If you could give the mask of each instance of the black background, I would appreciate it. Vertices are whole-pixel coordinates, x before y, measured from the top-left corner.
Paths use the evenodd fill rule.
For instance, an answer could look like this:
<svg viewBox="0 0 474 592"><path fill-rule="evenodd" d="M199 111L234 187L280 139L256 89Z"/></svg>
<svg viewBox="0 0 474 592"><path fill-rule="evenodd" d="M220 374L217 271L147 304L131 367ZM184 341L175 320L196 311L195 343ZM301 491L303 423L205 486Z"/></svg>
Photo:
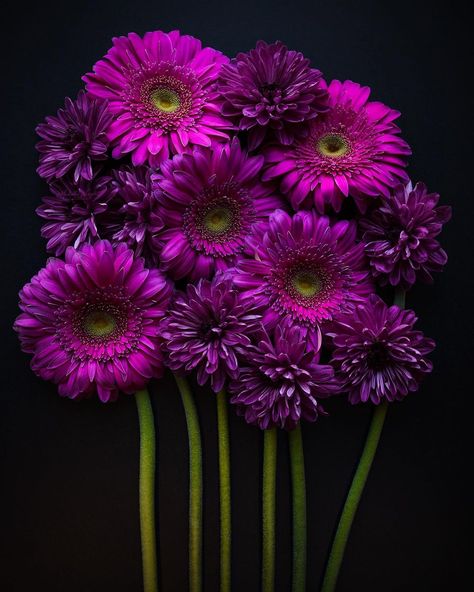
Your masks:
<svg viewBox="0 0 474 592"><path fill-rule="evenodd" d="M109 48L112 35L178 28L231 55L254 46L257 39L280 40L305 53L329 78L349 78L373 87L373 97L401 110L402 133L412 147L411 179L424 181L454 207L454 216L441 239L451 258L445 273L437 277L435 287L416 287L407 302L420 313L420 327L439 344L433 355L435 370L417 394L391 407L382 440L353 529L337 590L373 592L462 590L467 563L465 548L466 512L471 493L466 485L466 449L472 433L470 417L465 409L472 380L472 320L469 316L472 298L472 132L468 128L472 113L467 84L470 79L468 17L453 3L356 1L273 2L105 1L40 2L30 8L19 2L3 6L2 107L0 114L1 178L0 217L2 225L1 276L2 358L0 424L2 468L0 537L5 548L1 555L0 588L7 591L47 590L51 592L140 592L141 580L137 501L138 432L134 399L124 396L117 404L103 405L95 400L79 403L59 399L53 386L34 377L12 331L19 288L44 264L46 257L38 219L34 211L45 188L36 175L35 124L56 111L66 95L76 95L81 77ZM309 502L308 590L317 590L331 534L368 426L370 409L332 401L331 416L304 428ZM161 591L167 592L187 590L187 447L184 417L174 383L168 378L152 387L159 432L159 507ZM261 433L231 416L233 487L233 591L255 592L259 589L260 537L259 484ZM197 393L205 450L204 591L218 590L218 543L215 406L212 396L203 391ZM281 433L278 484L278 545L277 590L290 591L290 504L286 437Z"/></svg>

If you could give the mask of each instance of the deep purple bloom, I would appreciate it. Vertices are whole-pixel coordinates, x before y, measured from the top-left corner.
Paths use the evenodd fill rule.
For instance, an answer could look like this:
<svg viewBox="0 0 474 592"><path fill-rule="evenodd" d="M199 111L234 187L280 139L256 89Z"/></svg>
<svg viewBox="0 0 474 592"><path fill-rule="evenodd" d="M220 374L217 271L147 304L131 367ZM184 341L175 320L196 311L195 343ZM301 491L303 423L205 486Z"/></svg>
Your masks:
<svg viewBox="0 0 474 592"><path fill-rule="evenodd" d="M109 209L115 190L110 177L104 176L88 181L81 179L75 184L68 177L49 183L50 195L43 198L43 204L37 208L36 213L47 221L42 227L41 232L42 236L47 239L47 249L57 256L62 255L68 246L72 246L76 248L85 243L92 243L100 238L104 238L105 228L110 217Z"/></svg>
<svg viewBox="0 0 474 592"><path fill-rule="evenodd" d="M250 344L250 337L260 326L259 322L260 316L254 311L252 300L246 300L232 285L231 280L219 273L212 281L200 280L197 285L188 284L186 294L179 294L170 308L162 329L163 337L168 354L167 363L173 371L197 371L197 382L202 385L209 381L214 392L221 391L227 378L237 379L239 374L238 355L241 348Z"/></svg>
<svg viewBox="0 0 474 592"><path fill-rule="evenodd" d="M252 150L258 147L265 138L274 139L281 144L288 145L292 144L296 137L303 137L307 131L305 123L327 110L327 93L321 82L321 71L310 67L309 62L300 52L290 50L280 42L268 44L260 40L254 49L247 53L239 53L236 58L222 68L219 89L225 99L223 113L234 121L240 130L249 131L249 146Z"/></svg>
<svg viewBox="0 0 474 592"><path fill-rule="evenodd" d="M381 205L373 210L368 217L360 220L360 225L363 231L363 240L366 244L366 251L374 277L383 285L389 283L393 286L400 286L405 289L409 288L419 279L430 284L433 280L432 272L440 272L447 261L447 255L436 239L445 223L451 218L451 208L447 206L435 207L440 199L438 194L428 192L425 184L419 183L414 187L410 184L398 186L390 197L383 200Z"/></svg>
<svg viewBox="0 0 474 592"><path fill-rule="evenodd" d="M114 116L108 111L106 102L87 95L84 91L80 91L75 101L66 97L64 108L59 109L56 116L47 116L45 122L37 126L36 132L43 139L37 143L36 147L40 154L40 165L37 170L38 174L49 181L62 177L70 171L75 182L80 179L91 180L94 174L94 163L106 160L109 143L106 137Z"/></svg>
<svg viewBox="0 0 474 592"><path fill-rule="evenodd" d="M93 72L83 77L88 92L95 96L107 99L110 112L114 114L114 121L109 136L114 145L113 156L119 158L130 153L133 165L141 165L147 162L152 166L157 166L172 154L180 153L195 145L211 146L212 141L225 139L229 136L222 130L232 126L221 114L221 102L216 89L216 83L222 65L228 62L228 58L212 48L203 48L199 39L174 31L167 33L156 31L146 33L143 38L134 33L113 39L113 46L104 58L96 63Z"/></svg>
<svg viewBox="0 0 474 592"><path fill-rule="evenodd" d="M248 241L246 252L249 258L239 262L234 280L240 289L245 290L262 306L266 308L262 321L270 330L283 321L291 325L295 324L305 328L315 337L314 344L318 347L321 325L343 310L352 309L354 304L363 301L373 290L364 254L364 245L356 242L356 224L346 221L337 221L332 226L328 217L320 216L314 211L302 211L292 216L280 210L270 216L269 222L257 226Z"/></svg>
<svg viewBox="0 0 474 592"><path fill-rule="evenodd" d="M390 189L402 181L409 180L405 170L407 156L412 153L406 142L399 137L399 129L394 122L401 114L379 102L369 102L370 89L350 81L341 82L336 79L329 84L329 111L314 120L308 136L290 148L270 147L265 153L269 166L263 178L270 179L281 178L281 190L289 199L294 208L309 207L313 204L319 212L324 213L327 204L338 212L344 200L349 195L354 198L358 207L363 211L371 197L382 195L388 197Z"/></svg>
<svg viewBox="0 0 474 592"><path fill-rule="evenodd" d="M413 311L401 309L395 305L388 307L377 295L372 295L364 305L358 305L352 313L341 315L329 333L333 340L334 350L331 362L335 367L352 404L367 401L378 404L384 400L388 401L401 400L410 392L416 391L422 376L432 371L432 363L424 357L436 347L434 341L424 336L422 332L412 329L417 319Z"/></svg>
<svg viewBox="0 0 474 592"><path fill-rule="evenodd" d="M131 394L145 387L150 379L161 375L163 366L158 337L159 321L165 312L172 290L171 285L159 271L144 268L142 259L135 259L132 252L123 243L114 249L108 241L100 241L92 245L85 245L77 251L70 247L66 252L65 261L51 258L47 264L20 292L20 307L22 311L14 325L19 335L23 351L33 354L31 366L37 375L58 385L60 395L74 399L97 393L102 402L116 400L119 391Z"/></svg>
<svg viewBox="0 0 474 592"><path fill-rule="evenodd" d="M161 242L158 238L158 234L163 227L163 223L158 211L158 201L154 194L152 179L152 170L147 167L137 167L133 168L125 167L114 173L114 187L117 193L115 206L118 211L108 229L108 235L113 242L124 242L133 250L137 256L143 256L147 265L152 266L157 266Z"/></svg>
<svg viewBox="0 0 474 592"><path fill-rule="evenodd" d="M230 401L237 406L238 413L244 416L246 421L263 429L271 428L275 426L289 430L295 428L301 419L314 422L323 409L316 399L329 396L338 392L338 383L334 376L334 370L330 365L319 365L317 353L310 346L303 331L297 327L283 327L278 326L272 338L263 330L254 345L248 346L245 353L239 378L230 383L229 390L231 397Z"/></svg>
<svg viewBox="0 0 474 592"><path fill-rule="evenodd" d="M263 156L249 157L235 139L232 143L211 149L199 148L188 154L177 156L162 165L161 172L156 178L156 188L160 206L160 213L166 229L160 235L163 245L161 256L162 269L176 279L188 277L192 280L211 276L216 271L222 271L234 265L243 248L246 238L256 222L267 219L270 213L283 204L281 198L273 194L273 187L261 183L259 175L263 164Z"/></svg>

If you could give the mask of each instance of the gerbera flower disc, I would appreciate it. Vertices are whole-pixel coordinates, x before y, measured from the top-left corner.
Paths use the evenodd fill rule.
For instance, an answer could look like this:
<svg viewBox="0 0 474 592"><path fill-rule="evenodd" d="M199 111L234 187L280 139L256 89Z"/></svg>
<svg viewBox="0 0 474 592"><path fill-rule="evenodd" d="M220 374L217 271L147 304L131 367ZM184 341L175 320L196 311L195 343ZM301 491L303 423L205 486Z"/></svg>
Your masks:
<svg viewBox="0 0 474 592"><path fill-rule="evenodd" d="M276 146L267 149L266 158L269 165L263 179L281 178L281 189L288 197L294 208L307 207L313 203L317 210L324 214L326 203L339 212L343 201L349 195L354 197L359 208L364 211L368 196L388 196L391 189L401 181L409 180L405 171L407 156L412 153L406 142L398 136L400 129L393 123L401 114L379 102L369 102L370 89L350 81L341 82L335 79L329 86L329 112L313 120L308 136L294 145L291 149Z"/></svg>
<svg viewBox="0 0 474 592"><path fill-rule="evenodd" d="M227 139L227 134L221 130L231 127L221 113L216 83L222 65L229 61L221 52L210 48L203 48L199 39L173 31L168 34L161 31L147 32L142 39L135 33L113 39L113 46L104 58L95 64L93 72L83 77L87 90L91 94L108 100L110 112L115 116L109 135L114 146L113 155L116 159L131 152L133 165L140 165L148 161L151 166L157 166L172 154L181 153L189 146L197 145L210 146L212 141L218 139Z"/></svg>
<svg viewBox="0 0 474 592"><path fill-rule="evenodd" d="M145 269L141 258L135 259L132 251L123 243L114 248L108 241L100 241L92 245L84 245L79 251L68 247L64 260L50 259L45 267L20 291L20 307L23 311L16 320L15 325L24 351L33 354L31 367L43 379L52 381L58 385L59 394L73 399L96 393L103 402L116 399L120 391L131 394L145 387L151 378L161 375L163 366L158 337L158 323L165 311L172 291L170 283L159 271Z"/></svg>

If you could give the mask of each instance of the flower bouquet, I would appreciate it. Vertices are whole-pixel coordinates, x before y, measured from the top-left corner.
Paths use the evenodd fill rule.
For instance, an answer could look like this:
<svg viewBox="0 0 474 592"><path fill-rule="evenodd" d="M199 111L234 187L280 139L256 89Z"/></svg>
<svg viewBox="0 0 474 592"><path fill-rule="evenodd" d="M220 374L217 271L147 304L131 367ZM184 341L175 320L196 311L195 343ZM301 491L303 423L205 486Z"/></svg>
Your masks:
<svg viewBox="0 0 474 592"><path fill-rule="evenodd" d="M20 292L21 313L14 324L24 351L32 355L31 367L38 376L56 384L60 395L74 399L96 396L104 403L114 402L120 394L136 396L141 435L139 488L144 591L158 590L154 509L155 421L147 385L162 376L165 366L174 373L186 416L189 441L189 590L202 590L202 460L200 426L188 375L214 393L217 407L220 499L220 590L231 590L231 465L228 423L229 408L264 433L262 485L262 591L274 590L275 550L276 429L288 432L292 481L293 529L293 592L305 591L306 551L306 497L301 421L313 422L326 414L322 401L330 396L345 395L349 403L372 405L374 418L337 528L322 585L323 592L333 592L353 519L378 443L389 404L417 390L421 379L433 368L427 356L435 345L417 329L415 312L405 309L405 293L418 281L429 282L448 260L436 237L450 217L450 207L437 205L439 197L420 183L412 185L405 168L411 152L396 123L401 113L371 98L371 89L348 80L327 82L302 54L279 43L258 42L255 49L231 59L190 36L158 31L115 38L111 49L83 78L86 88L38 126L39 173L49 188L36 213L45 220L41 231L52 257Z"/></svg>

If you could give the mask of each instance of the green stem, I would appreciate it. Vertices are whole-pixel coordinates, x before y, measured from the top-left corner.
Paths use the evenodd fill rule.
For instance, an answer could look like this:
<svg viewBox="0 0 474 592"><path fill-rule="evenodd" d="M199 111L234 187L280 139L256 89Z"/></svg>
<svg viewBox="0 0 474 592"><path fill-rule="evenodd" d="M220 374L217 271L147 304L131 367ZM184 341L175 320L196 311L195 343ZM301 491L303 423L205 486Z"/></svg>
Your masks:
<svg viewBox="0 0 474 592"><path fill-rule="evenodd" d="M220 592L230 592L231 588L231 488L230 465L230 451L228 418L226 394L222 389L217 395L218 440L219 460L219 478L220 500Z"/></svg>
<svg viewBox="0 0 474 592"><path fill-rule="evenodd" d="M175 374L175 379L181 395L187 423L189 447L189 588L190 592L201 592L202 586L202 458L201 439L198 415L193 396L186 378Z"/></svg>
<svg viewBox="0 0 474 592"><path fill-rule="evenodd" d="M306 497L305 476L303 444L301 426L299 425L288 434L289 439L293 505L293 565L292 592L305 592L306 570L306 551L307 537L306 514Z"/></svg>
<svg viewBox="0 0 474 592"><path fill-rule="evenodd" d="M274 592L275 570L275 515L276 493L276 473L277 451L277 432L275 427L264 431L263 475L263 490L262 494L263 508L262 559L262 592Z"/></svg>
<svg viewBox="0 0 474 592"><path fill-rule="evenodd" d="M336 587L337 580L350 531L369 472L375 455L389 404L385 403L375 406L365 445L344 506L339 522L326 569L321 592L333 592Z"/></svg>
<svg viewBox="0 0 474 592"><path fill-rule="evenodd" d="M157 579L157 568L155 522L154 496L155 490L155 434L153 412L148 390L142 390L135 393L140 429L140 458L139 481L139 498L141 538L144 592L157 592L158 588Z"/></svg>

